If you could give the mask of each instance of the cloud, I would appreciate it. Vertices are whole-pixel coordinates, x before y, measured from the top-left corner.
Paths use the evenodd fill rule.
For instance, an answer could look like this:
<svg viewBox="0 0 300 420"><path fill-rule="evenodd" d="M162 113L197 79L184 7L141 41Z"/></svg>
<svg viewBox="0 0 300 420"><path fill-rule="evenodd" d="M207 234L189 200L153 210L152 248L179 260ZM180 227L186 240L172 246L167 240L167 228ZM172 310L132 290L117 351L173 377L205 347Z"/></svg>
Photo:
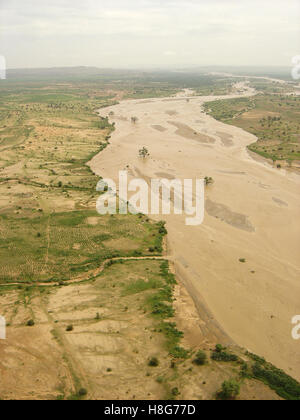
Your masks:
<svg viewBox="0 0 300 420"><path fill-rule="evenodd" d="M183 59L189 59L188 65L211 64L212 56L222 64L241 64L255 61L255 64L282 64L287 61L286 54L288 50L298 54L299 44L299 0L214 0L109 0L0 0L0 19L2 48L12 66L22 66L22 60L28 62L28 53L34 65L53 65L56 59L57 65L65 64L66 59L79 65L82 54L91 64L102 65L102 58L106 57L108 66L125 66L148 65L152 62L154 66L173 64L177 60L179 65ZM97 56L96 51L101 51L101 60ZM49 47L53 58L49 59ZM73 43L78 47L74 48Z"/></svg>

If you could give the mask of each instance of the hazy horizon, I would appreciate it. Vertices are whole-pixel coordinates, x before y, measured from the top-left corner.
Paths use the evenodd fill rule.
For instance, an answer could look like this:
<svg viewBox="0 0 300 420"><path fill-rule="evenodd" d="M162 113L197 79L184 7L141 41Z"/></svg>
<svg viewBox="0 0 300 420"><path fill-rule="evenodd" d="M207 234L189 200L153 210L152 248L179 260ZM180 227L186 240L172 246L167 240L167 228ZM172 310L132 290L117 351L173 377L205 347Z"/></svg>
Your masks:
<svg viewBox="0 0 300 420"><path fill-rule="evenodd" d="M131 0L126 2L119 0L87 0L84 4L78 0L27 0L26 5L20 0L0 0L0 15L1 34L0 55L5 56L8 68L13 69L67 67L96 67L102 69L165 69L188 68L207 66L235 66L286 67L290 66L292 57L300 53L300 4L298 0L290 0L288 5L284 0L212 0L208 1L200 0Z"/></svg>

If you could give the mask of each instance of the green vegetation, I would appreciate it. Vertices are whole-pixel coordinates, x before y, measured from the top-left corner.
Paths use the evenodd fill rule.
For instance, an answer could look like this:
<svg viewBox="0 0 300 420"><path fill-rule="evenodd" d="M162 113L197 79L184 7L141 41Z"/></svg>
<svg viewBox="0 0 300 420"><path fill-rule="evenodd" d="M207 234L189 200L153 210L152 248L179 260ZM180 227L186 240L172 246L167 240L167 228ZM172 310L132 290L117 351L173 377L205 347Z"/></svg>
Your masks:
<svg viewBox="0 0 300 420"><path fill-rule="evenodd" d="M240 393L240 384L234 379L230 379L232 380L224 381L222 385L222 390L218 393L218 397L219 399L228 400L233 400L237 398Z"/></svg>
<svg viewBox="0 0 300 420"><path fill-rule="evenodd" d="M190 353L189 351L183 348L179 345L181 340L183 336L183 333L177 329L176 324L177 323L171 322L160 322L158 331L162 332L165 336L167 340L167 341L166 345L170 355L176 359L185 359L189 357Z"/></svg>
<svg viewBox="0 0 300 420"><path fill-rule="evenodd" d="M196 353L196 356L193 362L195 364L199 366L204 366L207 361L207 356L205 352L200 350Z"/></svg>
<svg viewBox="0 0 300 420"><path fill-rule="evenodd" d="M72 332L74 329L73 325L69 325L66 327L66 331L68 332Z"/></svg>
<svg viewBox="0 0 300 420"><path fill-rule="evenodd" d="M240 127L258 137L258 142L249 146L249 150L274 161L286 161L289 165L295 160L300 160L300 128L299 117L300 97L288 95L260 94L254 97L224 100L206 103L204 107L206 111L216 119L226 123Z"/></svg>
<svg viewBox="0 0 300 420"><path fill-rule="evenodd" d="M214 181L212 177L207 177L207 175L204 179L205 183L206 186L210 185L214 183Z"/></svg>
<svg viewBox="0 0 300 420"><path fill-rule="evenodd" d="M145 147L143 147L143 148L139 150L139 157L143 158L144 160L145 158L150 156L148 149Z"/></svg>
<svg viewBox="0 0 300 420"><path fill-rule="evenodd" d="M250 353L246 353L255 363L252 368L253 377L263 382L276 392L281 397L286 400L300 400L300 384L295 380L288 375L283 371L275 367L271 364L265 361L264 359Z"/></svg>
<svg viewBox="0 0 300 420"><path fill-rule="evenodd" d="M149 312L156 322L156 331L163 333L166 338L166 347L170 355L175 358L184 359L189 356L189 351L188 351L180 346L180 342L184 334L176 328L176 323L171 321L175 314L173 306L173 294L174 286L176 283L175 277L169 270L169 265L168 261L164 261L159 264L160 270L156 275L152 274L150 278L144 279L139 279L131 282L124 287L123 292L123 296L129 296L133 294L146 293L145 301L145 305Z"/></svg>
<svg viewBox="0 0 300 420"><path fill-rule="evenodd" d="M124 216L116 214L113 218L109 216L99 216L96 210L84 209L80 211L65 212L46 214L28 210L28 218L21 215L0 214L1 235L0 240L0 279L2 283L20 282L24 283L42 281L66 281L79 274L86 273L99 267L105 259L117 257L130 257L138 255L150 255L149 246L153 247L155 254L160 254L162 250L162 242L161 225L149 222L137 223L137 217L132 215ZM123 241L129 245L129 249L124 248Z"/></svg>
<svg viewBox="0 0 300 420"><path fill-rule="evenodd" d="M221 345L217 345L214 351L212 352L211 359L215 361L222 362L234 362L238 361L238 356L235 355L235 354L227 352L225 347L224 349Z"/></svg>
<svg viewBox="0 0 300 420"><path fill-rule="evenodd" d="M159 359L158 361L157 357L153 357L149 360L148 365L148 366L153 367L158 367L159 365Z"/></svg>
<svg viewBox="0 0 300 420"><path fill-rule="evenodd" d="M163 225L150 222L148 218L129 215L99 216L95 209L98 196L96 186L99 178L93 174L86 164L92 157L107 146L114 125L109 123L108 119L97 116L95 110L115 103L114 98L98 85L79 83L75 85L71 83L64 86L62 95L61 88L55 83L50 83L47 87L38 83L22 83L12 84L8 82L1 86L0 113L0 188L3 206L0 211L0 283L10 283L63 282L79 276L88 276L107 259L117 257L130 257L153 254L161 255L163 237L166 232Z"/></svg>

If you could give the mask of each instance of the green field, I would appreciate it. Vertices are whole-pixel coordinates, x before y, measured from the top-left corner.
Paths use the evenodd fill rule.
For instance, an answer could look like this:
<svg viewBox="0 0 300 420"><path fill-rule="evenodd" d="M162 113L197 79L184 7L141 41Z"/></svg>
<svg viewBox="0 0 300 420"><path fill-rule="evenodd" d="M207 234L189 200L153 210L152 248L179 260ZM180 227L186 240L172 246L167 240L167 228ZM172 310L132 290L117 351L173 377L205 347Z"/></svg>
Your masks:
<svg viewBox="0 0 300 420"><path fill-rule="evenodd" d="M249 146L250 150L274 161L286 161L291 164L293 160L300 160L300 97L281 95L260 94L251 98L246 98L234 99L211 102L205 104L205 110L217 120L242 128L258 137L258 142Z"/></svg>
<svg viewBox="0 0 300 420"><path fill-rule="evenodd" d="M99 179L91 171L86 163L109 144L110 135L114 128L106 119L101 119L94 111L100 108L111 105L116 102L114 96L102 87L96 89L94 84L68 84L62 88L55 83L47 85L24 83L23 86L9 84L1 90L0 113L0 191L0 283L51 281L65 281L84 273L89 276L92 270L100 266L105 259L122 256L156 255L162 253L162 235L158 232L162 227L140 216L126 216L100 217L96 211L96 201L99 195L96 191L96 186Z"/></svg>

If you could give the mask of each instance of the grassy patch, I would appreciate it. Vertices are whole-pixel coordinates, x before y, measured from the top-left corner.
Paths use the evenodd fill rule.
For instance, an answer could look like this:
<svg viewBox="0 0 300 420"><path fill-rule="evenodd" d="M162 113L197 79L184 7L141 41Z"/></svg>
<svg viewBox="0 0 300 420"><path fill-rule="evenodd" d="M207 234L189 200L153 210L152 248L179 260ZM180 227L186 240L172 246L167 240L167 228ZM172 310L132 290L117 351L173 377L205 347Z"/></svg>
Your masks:
<svg viewBox="0 0 300 420"><path fill-rule="evenodd" d="M286 160L289 163L300 159L300 128L299 119L300 97L282 95L266 94L261 94L251 98L243 98L217 101L206 103L204 107L206 111L216 119L223 122L240 127L258 137L258 142L249 146L249 150L274 161Z"/></svg>

